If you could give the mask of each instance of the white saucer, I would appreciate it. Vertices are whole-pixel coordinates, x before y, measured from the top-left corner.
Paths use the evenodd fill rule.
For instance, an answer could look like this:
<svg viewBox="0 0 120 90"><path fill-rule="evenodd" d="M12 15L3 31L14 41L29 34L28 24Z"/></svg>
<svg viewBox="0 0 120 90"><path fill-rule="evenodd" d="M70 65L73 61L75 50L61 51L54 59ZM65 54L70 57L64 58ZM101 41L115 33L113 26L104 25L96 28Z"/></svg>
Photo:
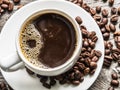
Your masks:
<svg viewBox="0 0 120 90"><path fill-rule="evenodd" d="M86 76L84 80L81 84L77 86L67 85L61 85L57 84L57 85L51 88L51 90L85 90L89 88L91 86L98 76L101 70L103 64L104 52L104 44L103 40L102 35L99 28L92 17L84 10L76 5L67 1L55 0L39 0L33 2L29 4L31 5L26 5L22 8L14 13L14 15L12 15L3 28L3 29L0 36L0 56L1 58L5 57L10 54L16 52L15 43L15 36L18 29L20 23L21 23L25 16L29 15L29 12L33 12L38 11L43 8L49 9L49 7L55 8L59 8L65 11L70 15L75 18L75 17L79 15L83 20L83 25L85 25L86 26L88 30L93 31L93 29L96 33L99 39L98 39L96 47L96 50L100 50L102 52L102 56L98 62L98 67L94 75L92 76ZM4 77L10 86L15 90L48 90L42 86L38 79L27 74L28 73L24 70L26 69L22 69L15 72L6 72L2 71L2 73ZM8 63L10 62L9 60Z"/></svg>

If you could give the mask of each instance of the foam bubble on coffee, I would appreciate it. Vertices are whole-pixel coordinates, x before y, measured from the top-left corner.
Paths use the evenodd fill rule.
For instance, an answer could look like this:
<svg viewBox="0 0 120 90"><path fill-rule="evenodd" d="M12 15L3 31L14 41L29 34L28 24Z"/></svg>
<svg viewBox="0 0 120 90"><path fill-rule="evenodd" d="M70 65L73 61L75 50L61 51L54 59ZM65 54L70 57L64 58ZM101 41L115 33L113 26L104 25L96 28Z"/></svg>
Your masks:
<svg viewBox="0 0 120 90"><path fill-rule="evenodd" d="M43 46L42 37L38 31L35 27L33 23L27 23L24 28L21 32L20 40L21 38L20 43L21 45L20 46L24 56L28 59L28 61L34 65L35 66L42 68L49 68L45 66L39 61L38 60L38 55L40 54L40 50Z"/></svg>

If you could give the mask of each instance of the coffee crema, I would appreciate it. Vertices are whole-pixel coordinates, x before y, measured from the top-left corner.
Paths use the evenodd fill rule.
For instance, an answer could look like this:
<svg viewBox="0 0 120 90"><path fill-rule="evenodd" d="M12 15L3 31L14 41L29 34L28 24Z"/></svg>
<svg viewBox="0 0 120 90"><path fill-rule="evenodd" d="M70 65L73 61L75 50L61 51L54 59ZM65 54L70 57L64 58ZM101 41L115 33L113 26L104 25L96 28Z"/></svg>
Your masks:
<svg viewBox="0 0 120 90"><path fill-rule="evenodd" d="M24 25L21 31L20 38L20 46L24 56L26 57L28 61L30 61L33 65L44 68L53 68L61 65L65 63L71 57L74 52L76 43L76 34L75 29L71 22L66 18L61 15L60 15L53 13L46 13L48 14L44 14L40 15L33 19L33 18L27 21Z"/></svg>

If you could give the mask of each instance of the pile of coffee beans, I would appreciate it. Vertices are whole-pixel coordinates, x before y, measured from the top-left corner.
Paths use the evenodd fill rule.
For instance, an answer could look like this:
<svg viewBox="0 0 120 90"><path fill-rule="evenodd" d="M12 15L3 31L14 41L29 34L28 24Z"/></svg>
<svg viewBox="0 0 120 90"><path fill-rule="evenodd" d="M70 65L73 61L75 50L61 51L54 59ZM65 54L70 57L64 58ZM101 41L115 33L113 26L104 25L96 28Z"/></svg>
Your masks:
<svg viewBox="0 0 120 90"><path fill-rule="evenodd" d="M0 0L0 15L7 11L11 12L11 10L12 12L14 8L14 4L16 4L20 2L22 0L12 0L14 1L10 0Z"/></svg>
<svg viewBox="0 0 120 90"><path fill-rule="evenodd" d="M49 88L49 89L56 84L56 80L57 81L62 85L67 83L68 84L78 85L84 80L84 76L87 75L92 75L94 74L97 67L97 62L101 56L102 55L100 51L94 49L96 45L96 43L98 39L97 35L96 37L96 32L94 31L89 32L85 26L83 25L82 24L83 21L82 21L81 17L78 16L74 19L77 21L80 26L80 31L81 29L83 39L83 43L80 56L79 57L79 58L73 67L68 71L60 75L51 77L43 76L39 75L35 75L39 78L40 78L40 82L42 83L44 87ZM30 75L34 75L35 73L26 68L26 70Z"/></svg>

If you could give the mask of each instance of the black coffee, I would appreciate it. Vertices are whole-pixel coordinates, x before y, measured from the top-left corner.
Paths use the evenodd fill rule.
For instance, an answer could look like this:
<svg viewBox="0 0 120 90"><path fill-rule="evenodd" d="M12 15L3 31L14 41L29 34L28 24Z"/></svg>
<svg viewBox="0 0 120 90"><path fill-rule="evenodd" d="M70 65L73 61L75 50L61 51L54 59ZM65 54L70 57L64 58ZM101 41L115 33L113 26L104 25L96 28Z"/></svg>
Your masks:
<svg viewBox="0 0 120 90"><path fill-rule="evenodd" d="M53 68L54 67L56 67L64 63L71 57L73 53L75 48L76 40L75 30L72 24L69 20L62 16L57 14L51 13L47 13L49 14L45 14L41 15L38 17L27 22L26 23L24 29L22 30L21 37L21 48L23 53L27 58L30 62L37 66L40 66L40 68L42 64L45 66Z"/></svg>

